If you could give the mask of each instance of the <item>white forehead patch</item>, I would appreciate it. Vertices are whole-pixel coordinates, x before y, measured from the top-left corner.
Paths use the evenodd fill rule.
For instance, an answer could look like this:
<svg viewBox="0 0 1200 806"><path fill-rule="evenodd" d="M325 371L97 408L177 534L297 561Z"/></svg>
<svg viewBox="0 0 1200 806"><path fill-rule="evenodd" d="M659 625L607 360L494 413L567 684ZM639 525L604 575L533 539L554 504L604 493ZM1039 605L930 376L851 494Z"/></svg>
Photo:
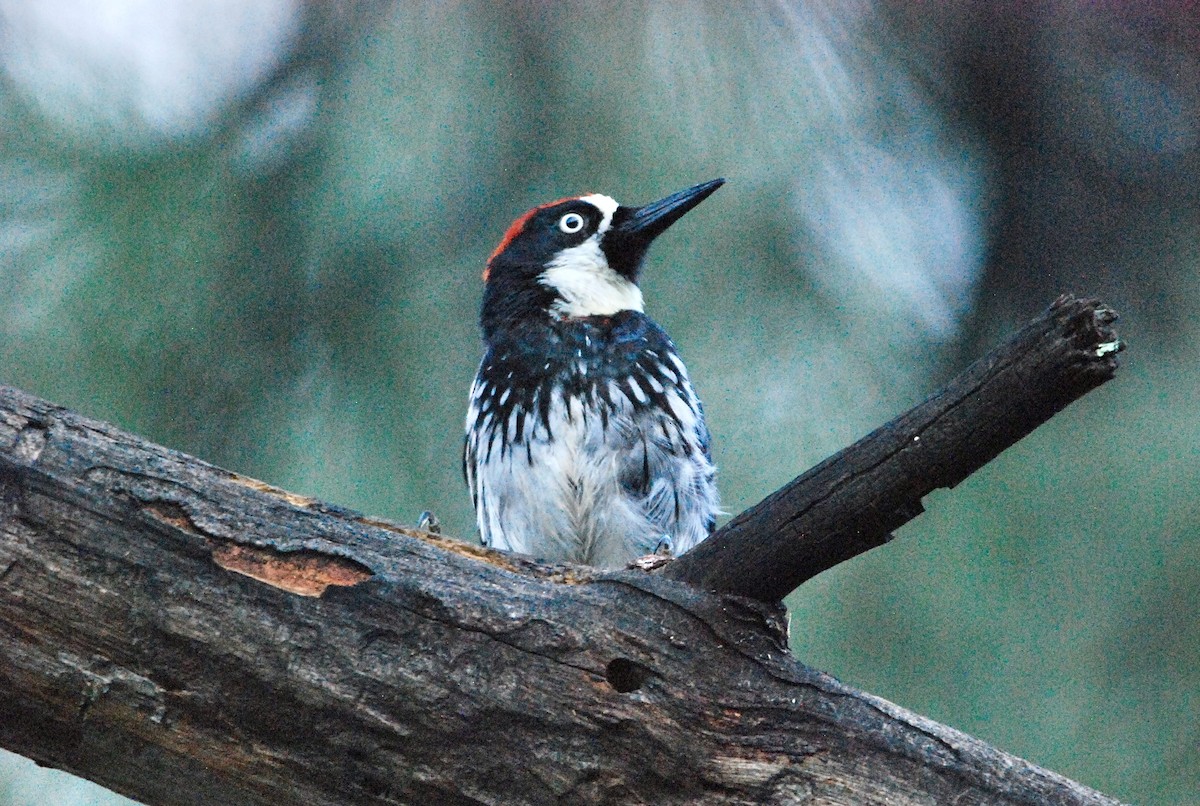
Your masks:
<svg viewBox="0 0 1200 806"><path fill-rule="evenodd" d="M601 211L603 217L597 231L598 234L603 234L611 228L613 217L619 205L615 200L608 196L601 194L590 194L580 198L580 200L591 204Z"/></svg>
<svg viewBox="0 0 1200 806"><path fill-rule="evenodd" d="M637 285L610 268L599 244L600 239L611 227L618 203L610 197L597 193L580 198L596 207L603 216L596 233L579 245L563 250L549 264L539 277L539 282L555 291L558 297L551 305L552 313L565 318L611 315L624 310L644 311L643 295Z"/></svg>

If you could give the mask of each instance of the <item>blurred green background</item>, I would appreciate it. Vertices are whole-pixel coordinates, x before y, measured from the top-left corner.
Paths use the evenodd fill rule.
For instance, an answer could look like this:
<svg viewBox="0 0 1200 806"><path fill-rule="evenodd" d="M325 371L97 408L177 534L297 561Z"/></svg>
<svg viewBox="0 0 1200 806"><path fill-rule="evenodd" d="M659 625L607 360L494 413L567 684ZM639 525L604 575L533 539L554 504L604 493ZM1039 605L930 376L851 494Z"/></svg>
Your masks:
<svg viewBox="0 0 1200 806"><path fill-rule="evenodd" d="M1070 408L953 491L939 491L896 541L817 578L789 597L795 653L808 664L1125 800L1168 805L1200 802L1200 172L1200 21L1190 4L747 3L436 3L194 0L0 0L0 380L269 483L409 524L428 507L453 535L475 537L458 461L466 394L480 351L475 319L483 260L512 218L538 202L592 190L635 204L719 175L730 183L656 244L644 276L647 309L677 340L708 409L726 509L734 513L921 398L1062 292L1100 296L1119 310L1127 350L1118 379ZM117 804L121 797L0 750L0 804Z"/></svg>

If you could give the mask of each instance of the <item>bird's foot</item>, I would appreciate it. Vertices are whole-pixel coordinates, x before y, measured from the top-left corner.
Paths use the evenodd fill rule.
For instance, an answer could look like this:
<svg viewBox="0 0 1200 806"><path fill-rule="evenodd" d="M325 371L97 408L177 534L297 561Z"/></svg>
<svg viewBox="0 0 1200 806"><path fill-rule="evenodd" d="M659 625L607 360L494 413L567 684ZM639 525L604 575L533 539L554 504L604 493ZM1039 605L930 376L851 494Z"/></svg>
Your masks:
<svg viewBox="0 0 1200 806"><path fill-rule="evenodd" d="M420 514L416 528L435 535L441 533L441 527L439 519L430 510L425 510Z"/></svg>

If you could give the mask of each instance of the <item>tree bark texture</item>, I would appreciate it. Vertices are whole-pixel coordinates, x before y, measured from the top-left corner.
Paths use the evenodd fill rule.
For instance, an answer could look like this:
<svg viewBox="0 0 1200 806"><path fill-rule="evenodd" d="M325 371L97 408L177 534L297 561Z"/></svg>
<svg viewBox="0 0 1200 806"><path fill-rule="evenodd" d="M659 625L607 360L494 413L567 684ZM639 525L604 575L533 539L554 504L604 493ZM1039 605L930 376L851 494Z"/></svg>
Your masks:
<svg viewBox="0 0 1200 806"><path fill-rule="evenodd" d="M890 540L891 532L923 512L921 499L935 489L953 487L1079 397L1113 377L1121 344L1111 326L1117 315L1097 300L1081 300L1063 295L1043 313L924 402L803 474L739 516L664 570L665 575L707 589L777 602L812 576Z"/></svg>
<svg viewBox="0 0 1200 806"><path fill-rule="evenodd" d="M610 803L1113 804L1108 797L803 666L788 651L784 612L778 604L703 590L660 573L553 566L378 521L294 495L153 444L15 390L0 390L0 746L83 776L149 804L475 804Z"/></svg>

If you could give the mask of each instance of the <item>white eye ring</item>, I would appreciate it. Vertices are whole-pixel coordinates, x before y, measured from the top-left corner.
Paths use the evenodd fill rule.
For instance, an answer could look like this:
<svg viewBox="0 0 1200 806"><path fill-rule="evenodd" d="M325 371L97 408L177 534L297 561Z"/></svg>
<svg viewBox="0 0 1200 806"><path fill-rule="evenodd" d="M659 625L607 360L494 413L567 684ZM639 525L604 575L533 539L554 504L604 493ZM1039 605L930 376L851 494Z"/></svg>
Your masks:
<svg viewBox="0 0 1200 806"><path fill-rule="evenodd" d="M585 224L584 219L580 214L572 212L565 215L561 218L558 225L561 231L565 233L572 234L581 230Z"/></svg>

